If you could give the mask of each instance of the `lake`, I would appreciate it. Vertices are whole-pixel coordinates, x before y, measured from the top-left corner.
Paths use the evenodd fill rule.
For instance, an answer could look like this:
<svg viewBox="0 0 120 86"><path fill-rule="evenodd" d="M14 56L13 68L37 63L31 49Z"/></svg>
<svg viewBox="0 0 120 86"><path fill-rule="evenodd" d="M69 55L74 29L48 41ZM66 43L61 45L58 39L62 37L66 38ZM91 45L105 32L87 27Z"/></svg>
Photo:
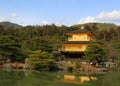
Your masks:
<svg viewBox="0 0 120 86"><path fill-rule="evenodd" d="M89 77L88 79L87 77L82 75L82 76L78 74L74 73L69 73L65 71L53 72L44 72L32 71L28 70L24 71L19 70L17 71L12 71L0 70L0 86L81 86L81 82L85 82L83 81L85 80L81 81L82 77L88 81L89 81ZM95 77L91 77L95 80L97 79Z"/></svg>

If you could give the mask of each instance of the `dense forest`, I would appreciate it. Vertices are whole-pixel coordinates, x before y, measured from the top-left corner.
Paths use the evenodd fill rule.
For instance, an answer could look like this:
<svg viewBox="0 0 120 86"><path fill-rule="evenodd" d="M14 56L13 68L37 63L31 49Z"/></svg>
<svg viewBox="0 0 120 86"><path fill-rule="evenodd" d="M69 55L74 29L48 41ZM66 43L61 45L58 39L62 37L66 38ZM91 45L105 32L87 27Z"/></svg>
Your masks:
<svg viewBox="0 0 120 86"><path fill-rule="evenodd" d="M38 25L34 26L29 25L27 26L19 26L19 28L14 26L7 27L8 21L7 24L0 24L0 60L4 60L5 62L8 58L12 61L23 61L28 57L35 57L35 55L41 52L51 54L52 51L56 51L60 47L59 44L60 42L68 40L67 39L66 31L67 32L75 30L80 29L80 27L84 25L85 28L90 30L96 34L95 37L96 41L103 43L107 49L107 54L109 59L110 58L118 59L119 55L120 47L120 26L118 26L113 24L101 23L90 23L78 25L75 25L70 27L62 25L63 26L56 26L55 24L39 26Z"/></svg>

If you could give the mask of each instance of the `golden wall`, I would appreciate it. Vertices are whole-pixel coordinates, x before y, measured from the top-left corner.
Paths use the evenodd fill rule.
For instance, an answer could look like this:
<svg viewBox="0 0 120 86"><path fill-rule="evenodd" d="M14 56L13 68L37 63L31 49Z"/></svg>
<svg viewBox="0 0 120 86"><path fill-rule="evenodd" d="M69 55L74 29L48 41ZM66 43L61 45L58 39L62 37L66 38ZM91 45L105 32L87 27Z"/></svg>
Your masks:
<svg viewBox="0 0 120 86"><path fill-rule="evenodd" d="M82 51L82 52L86 50L87 44L65 44L63 45L62 46L62 47L61 51Z"/></svg>

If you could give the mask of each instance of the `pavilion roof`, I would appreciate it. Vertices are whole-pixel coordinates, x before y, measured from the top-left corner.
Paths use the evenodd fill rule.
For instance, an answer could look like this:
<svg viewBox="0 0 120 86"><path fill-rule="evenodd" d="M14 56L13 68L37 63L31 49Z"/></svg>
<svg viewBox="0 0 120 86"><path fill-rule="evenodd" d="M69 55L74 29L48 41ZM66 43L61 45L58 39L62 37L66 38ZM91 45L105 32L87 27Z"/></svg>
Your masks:
<svg viewBox="0 0 120 86"><path fill-rule="evenodd" d="M88 44L92 43L92 44L96 42L88 41L67 41L65 42L60 43L63 44Z"/></svg>
<svg viewBox="0 0 120 86"><path fill-rule="evenodd" d="M68 34L73 34L78 33L76 34L83 33L92 33L92 31L86 28L80 28L80 29L69 32L65 33Z"/></svg>

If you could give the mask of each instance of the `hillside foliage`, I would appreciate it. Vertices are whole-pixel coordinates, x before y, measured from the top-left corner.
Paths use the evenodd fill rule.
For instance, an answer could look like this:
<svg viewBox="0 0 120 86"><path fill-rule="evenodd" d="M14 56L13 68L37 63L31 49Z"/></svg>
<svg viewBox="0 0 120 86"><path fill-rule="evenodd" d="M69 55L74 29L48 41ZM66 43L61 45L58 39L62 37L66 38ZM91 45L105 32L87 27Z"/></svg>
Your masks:
<svg viewBox="0 0 120 86"><path fill-rule="evenodd" d="M31 51L35 51L39 50L45 52L51 53L52 51L56 51L60 47L59 44L60 43L67 40L67 36L66 33L75 30L80 29L81 26L83 26L83 24L81 25L75 25L70 27L62 25L63 26L57 26L54 24L50 24L52 25L35 26L31 26L29 25L24 27L18 28L11 27L7 28L4 28L1 24L0 27L0 59L7 58L11 59L13 61L18 61L22 60L23 62L23 58L21 58L21 55L25 56L23 57L25 58L29 56L29 50ZM97 41L102 43L107 46L108 52L109 50L108 54L110 54L111 50L114 53L119 52L120 48L118 46L120 42L120 26L114 25L115 24L95 23L87 23L89 24L84 24L84 27L90 30L96 34L95 37ZM4 50L4 48L4 47L8 46L10 47L6 49L10 49L12 50ZM113 55L108 55L110 59L111 57L112 59ZM116 53L114 56L114 57L118 57ZM15 54L14 53L14 52L20 52ZM7 46L6 43L9 43ZM14 56L16 59L13 59ZM20 59L17 59L18 57ZM4 51L3 53L3 49ZM18 45L15 45L16 44Z"/></svg>

